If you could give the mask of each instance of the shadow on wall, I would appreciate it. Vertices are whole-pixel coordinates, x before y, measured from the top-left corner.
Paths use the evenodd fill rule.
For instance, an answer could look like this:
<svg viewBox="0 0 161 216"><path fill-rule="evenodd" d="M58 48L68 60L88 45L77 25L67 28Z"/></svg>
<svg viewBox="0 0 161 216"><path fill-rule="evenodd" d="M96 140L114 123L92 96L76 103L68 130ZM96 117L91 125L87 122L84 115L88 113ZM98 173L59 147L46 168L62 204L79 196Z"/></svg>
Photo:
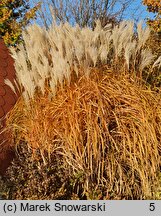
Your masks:
<svg viewBox="0 0 161 216"><path fill-rule="evenodd" d="M19 95L14 93L9 86L4 83L4 79L9 79L12 83L15 78L16 78L14 65L14 61L11 56L8 49L5 45L2 39L0 39L0 175L3 175L12 160L14 156L14 152L11 148L11 143L9 143L9 138L8 140L9 135L5 132L2 132L5 127L6 124L5 119L6 114L10 111L15 104L18 99Z"/></svg>

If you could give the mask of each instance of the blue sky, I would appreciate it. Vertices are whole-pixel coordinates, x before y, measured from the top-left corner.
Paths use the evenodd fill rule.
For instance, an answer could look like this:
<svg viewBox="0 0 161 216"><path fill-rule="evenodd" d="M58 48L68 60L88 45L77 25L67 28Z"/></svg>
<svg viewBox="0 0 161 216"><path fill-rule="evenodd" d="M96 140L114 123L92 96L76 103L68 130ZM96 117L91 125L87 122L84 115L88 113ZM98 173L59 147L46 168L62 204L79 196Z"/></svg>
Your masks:
<svg viewBox="0 0 161 216"><path fill-rule="evenodd" d="M134 16L138 17L139 21L140 20L146 21L146 18L153 18L154 16L154 14L153 13L149 13L147 10L147 7L143 5L141 0L134 0L132 4L130 5L129 12L129 14L127 10L126 18L129 19L130 17L130 20L133 16L134 13ZM136 13L132 10L137 9L137 12Z"/></svg>
<svg viewBox="0 0 161 216"><path fill-rule="evenodd" d="M130 19L130 20L134 19L136 22L141 20L145 23L144 24L146 23L146 19L149 18L153 18L154 16L154 14L153 13L149 13L146 9L146 8L147 7L142 4L142 0L133 0L129 7L126 11L126 15L125 13L124 19ZM35 2L39 2L40 1L44 2L47 0L30 0L30 5L31 3L32 7ZM118 10L120 4L118 3L116 6L116 10ZM118 2L123 2L123 0L118 0Z"/></svg>

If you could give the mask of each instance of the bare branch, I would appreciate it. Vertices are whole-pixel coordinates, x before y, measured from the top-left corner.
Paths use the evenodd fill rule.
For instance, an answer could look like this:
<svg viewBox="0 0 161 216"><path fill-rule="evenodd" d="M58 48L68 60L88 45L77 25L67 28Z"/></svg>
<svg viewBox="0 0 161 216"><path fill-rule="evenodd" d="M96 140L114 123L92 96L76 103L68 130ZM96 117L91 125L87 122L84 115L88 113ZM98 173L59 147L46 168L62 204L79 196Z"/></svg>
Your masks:
<svg viewBox="0 0 161 216"><path fill-rule="evenodd" d="M66 21L74 25L77 24L81 27L83 27L87 26L93 29L94 28L96 19L100 19L103 26L107 25L105 24L112 20L116 22L122 20L124 13L131 2L134 2L131 0L74 0L76 1L68 0L41 0L47 5L51 5L52 8L57 22L61 22L65 23ZM51 19L51 15L48 16L47 19ZM41 17L44 19L42 15ZM45 16L47 16L46 13Z"/></svg>

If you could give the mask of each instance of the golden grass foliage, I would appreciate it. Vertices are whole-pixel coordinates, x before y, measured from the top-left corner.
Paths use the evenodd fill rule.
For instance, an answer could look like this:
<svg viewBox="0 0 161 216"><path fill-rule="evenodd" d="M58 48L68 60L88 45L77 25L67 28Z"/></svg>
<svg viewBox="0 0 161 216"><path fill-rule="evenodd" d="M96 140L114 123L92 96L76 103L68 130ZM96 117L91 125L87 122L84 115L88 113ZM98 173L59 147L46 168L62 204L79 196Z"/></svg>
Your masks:
<svg viewBox="0 0 161 216"><path fill-rule="evenodd" d="M16 143L18 143L22 140L26 141L33 152L39 149L45 164L45 154L46 150L50 159L51 152L63 158L64 169L68 169L72 175L76 175L81 174L84 192L88 198L93 198L92 193L101 187L105 198L127 198L144 199L152 197L158 186L158 179L157 175L159 171L161 144L160 146L161 130L161 103L159 95L145 89L142 86L138 85L127 76L116 76L108 72L106 68L103 68L91 71L93 75L88 77L83 76L78 79L72 84L63 88L59 88L54 98L50 101L46 95L38 94L28 107L21 99L15 108L10 114L8 121L8 125L13 125L13 131ZM104 75L100 75L104 70Z"/></svg>
<svg viewBox="0 0 161 216"><path fill-rule="evenodd" d="M29 27L27 31L23 33L25 48L21 44L19 53L12 49L19 84L23 90L23 95L8 117L7 124L12 133L15 145L18 145L21 141L25 141L34 153L39 148L44 164L46 164L45 152L47 152L49 160L52 153L62 157L64 170L67 169L71 176L76 176L77 180L73 183L78 192L83 187L82 195L86 195L87 199L101 198L108 199L145 199L154 198L159 184L158 174L160 165L161 143L161 101L160 94L147 89L136 77L140 78L144 68L153 62L154 57L151 52L144 47L149 35L149 29L142 29L141 24L138 25L138 37L134 34L132 22L124 22L112 29L107 26L102 30L99 21L94 31L87 28L72 27L67 23L59 26L55 24L47 31L35 25ZM160 65L160 58L154 65ZM101 196L96 193L101 190Z"/></svg>

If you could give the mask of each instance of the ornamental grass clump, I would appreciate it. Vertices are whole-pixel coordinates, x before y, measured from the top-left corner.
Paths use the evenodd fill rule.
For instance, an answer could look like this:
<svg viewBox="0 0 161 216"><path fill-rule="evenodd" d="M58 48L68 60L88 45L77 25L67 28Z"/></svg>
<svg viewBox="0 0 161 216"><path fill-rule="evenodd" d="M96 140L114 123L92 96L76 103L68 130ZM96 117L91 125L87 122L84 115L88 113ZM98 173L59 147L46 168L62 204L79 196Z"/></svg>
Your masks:
<svg viewBox="0 0 161 216"><path fill-rule="evenodd" d="M160 162L160 155L161 147L160 143L161 131L161 116L160 107L161 103L159 95L141 86L127 76L118 76L108 72L106 68L94 69L89 77L81 76L73 83L63 88L59 87L55 96L52 100L40 93L36 96L29 106L21 101L17 105L8 118L8 125L13 126L13 136L17 145L24 140L32 150L34 158L36 149L39 149L44 164L47 164L45 155L48 154L49 161L52 154L63 159L64 172L68 170L71 176L76 176L81 174L81 182L76 181L76 185L81 191L83 197L84 193L88 198L94 197L91 193L101 188L104 198L111 199L111 198L144 199L152 197L158 185L158 177ZM103 70L105 75L101 75Z"/></svg>
<svg viewBox="0 0 161 216"><path fill-rule="evenodd" d="M160 94L147 88L142 79L145 68L149 65L158 66L160 61L154 62L155 57L145 46L149 33L149 29L143 29L139 23L137 33L133 32L133 22L123 22L112 30L109 25L102 29L99 21L94 31L88 28L71 27L68 23L58 26L54 23L49 30L42 29L36 25L31 26L23 34L25 45L19 45L19 51L12 49L17 75L17 80L22 96L7 118L7 125L11 132L16 148L25 142L32 153L33 160L37 159L36 151L39 151L45 167L52 159L52 155L57 158L61 158L62 172L67 173L70 184L70 194L77 194L79 199L154 199L160 185L159 181L161 146L161 101ZM36 199L40 197L35 194ZM6 82L12 87L10 83Z"/></svg>

